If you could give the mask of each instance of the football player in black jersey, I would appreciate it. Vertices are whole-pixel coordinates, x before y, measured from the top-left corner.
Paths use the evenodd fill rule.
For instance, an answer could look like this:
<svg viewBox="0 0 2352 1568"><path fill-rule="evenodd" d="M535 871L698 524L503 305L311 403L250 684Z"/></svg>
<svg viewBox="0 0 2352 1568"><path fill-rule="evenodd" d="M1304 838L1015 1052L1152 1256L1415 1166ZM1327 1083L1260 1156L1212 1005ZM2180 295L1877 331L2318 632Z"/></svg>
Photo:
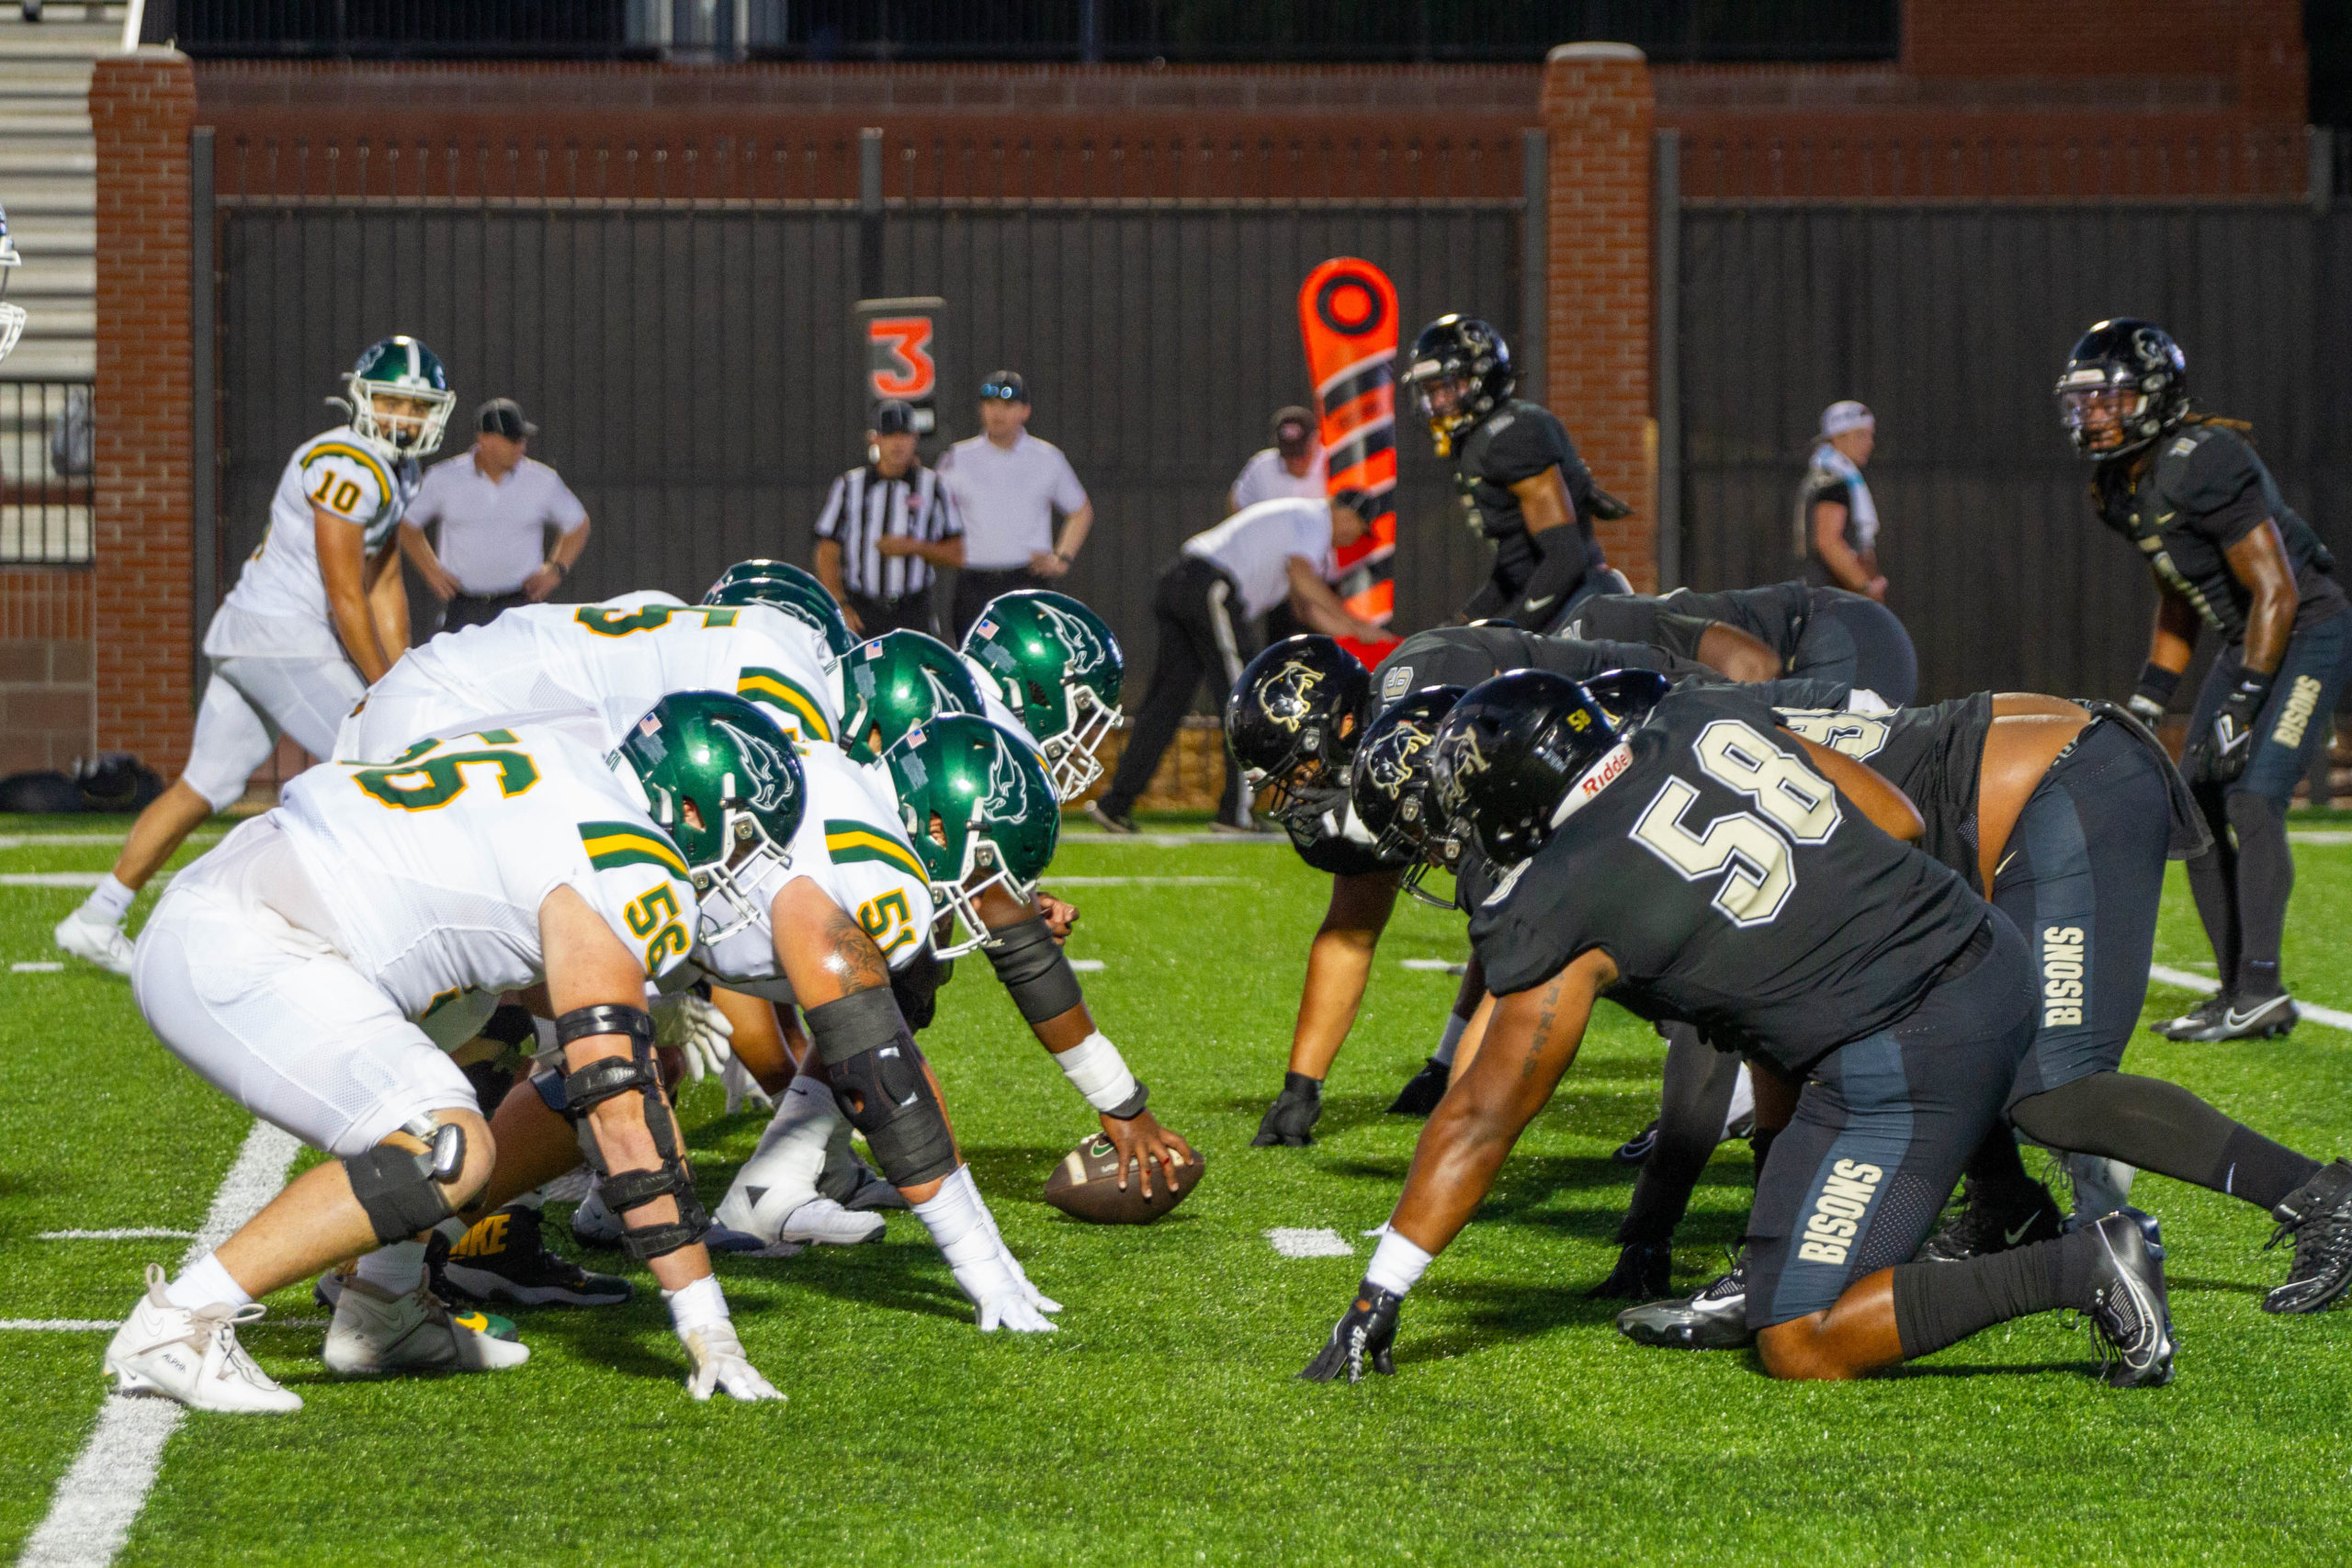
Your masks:
<svg viewBox="0 0 2352 1568"><path fill-rule="evenodd" d="M1857 593L1792 581L1758 588L1702 593L1680 588L1666 595L1608 594L1584 600L1549 629L1566 637L1646 643L1684 657L1697 658L1746 682L1773 677L1743 672L1757 649L1774 663L1773 675L1848 682L1878 700L1864 706L1902 707L1915 700L1917 684L1917 653L1900 620L1882 604ZM1738 670L1723 660L1735 650L1750 655Z"/></svg>
<svg viewBox="0 0 2352 1568"><path fill-rule="evenodd" d="M1451 313L1424 327L1413 344L1410 366L1401 378L1418 398L1439 456L1454 458L1456 488L1469 525L1497 547L1490 578L1460 612L1463 621L1498 619L1539 631L1568 606L1590 593L1628 592L1631 584L1607 565L1591 522L1628 516L1630 509L1597 487L1559 419L1539 404L1513 397L1517 380L1508 344L1490 324Z"/></svg>
<svg viewBox="0 0 2352 1568"><path fill-rule="evenodd" d="M1513 671L1469 693L1453 707L1431 747L1433 799L1452 829L1504 871L1473 917L1472 937L1498 999L1482 1049L1430 1117L1398 1203L1353 1301L1302 1376L1317 1381L1389 1371L1401 1300L1476 1209L1514 1142L1572 1063L1595 1002L1603 993L1642 1016L1689 1021L1804 1083L1765 1172L1752 1221L1747 1311L1765 1368L1778 1378L1847 1379L1938 1350L1998 1322L2068 1305L2087 1314L2112 1353L2106 1380L2119 1387L2160 1384L2171 1377L2172 1337L2153 1221L2125 1210L2064 1238L1952 1264L1910 1263L1970 1153L1994 1122L2032 1039L2034 986L2025 942L1954 873L1905 843L1922 825L1900 793L1851 759L1786 730L1760 698L1734 687L1682 687L1624 734L1578 684L1540 671Z"/></svg>
<svg viewBox="0 0 2352 1568"><path fill-rule="evenodd" d="M2241 424L2196 412L2189 402L2184 355L2167 333L2145 321L2120 319L2097 323L2075 344L2056 389L2065 426L2077 450L2096 463L2091 496L2100 520L2141 549L2154 577L2159 598L2151 647L2130 705L2153 724L2164 716L2204 627L2218 632L2224 643L2195 702L2182 768L2212 830L2213 848L2189 863L2188 877L2220 970L2221 994L2159 1030L2176 1040L2217 1041L2284 1034L2298 1018L2278 972L2283 925L2294 873L2284 813L2314 749L2325 745L2352 633L2330 553L2307 524L2288 508Z"/></svg>
<svg viewBox="0 0 2352 1568"><path fill-rule="evenodd" d="M1227 705L1225 732L1250 792L1275 789L1270 814L1285 829L1303 861L1334 878L1329 906L1312 943L1283 1088L1262 1119L1255 1145L1305 1146L1319 1116L1321 1086L1353 1021L1409 858L1382 850L1354 816L1348 796L1348 772L1364 727L1381 711L1425 686L1472 686L1505 670L1534 667L1581 679L1623 668L1657 669L1677 677L1710 673L1698 664L1638 645L1572 642L1499 626L1442 627L1408 637L1370 673L1330 637L1308 634L1279 641L1252 660ZM1444 1090L1453 1053L1485 990L1475 964L1465 977L1437 1052L1390 1109L1399 1114L1424 1114Z"/></svg>

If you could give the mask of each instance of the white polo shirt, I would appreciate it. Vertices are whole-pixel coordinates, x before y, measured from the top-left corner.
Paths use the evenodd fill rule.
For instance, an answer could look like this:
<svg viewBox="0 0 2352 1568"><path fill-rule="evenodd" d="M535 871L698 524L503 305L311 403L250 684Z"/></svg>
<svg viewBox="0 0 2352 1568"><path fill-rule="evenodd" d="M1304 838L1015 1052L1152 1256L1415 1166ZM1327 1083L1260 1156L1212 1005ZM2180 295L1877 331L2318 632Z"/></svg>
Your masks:
<svg viewBox="0 0 2352 1568"><path fill-rule="evenodd" d="M1263 501L1285 498L1321 498L1327 493L1326 455L1318 445L1315 449L1306 476L1294 476L1285 466L1278 448L1270 447L1261 450L1249 460L1231 485L1228 499L1237 511Z"/></svg>
<svg viewBox="0 0 2352 1568"><path fill-rule="evenodd" d="M1052 551L1054 513L1073 513L1087 505L1087 494L1059 447L1023 431L1010 448L999 447L983 434L955 443L939 461L938 471L966 527L966 567L978 570L1001 570L1026 567L1032 555Z"/></svg>
<svg viewBox="0 0 2352 1568"><path fill-rule="evenodd" d="M587 520L583 506L553 468L526 456L503 479L493 480L479 468L472 448L427 469L417 497L407 509L405 521L421 528L439 522L438 558L469 595L496 596L515 592L546 559L545 526L551 525L568 535Z"/></svg>
<svg viewBox="0 0 2352 1568"><path fill-rule="evenodd" d="M1333 550L1329 505L1323 499L1283 498L1257 503L1229 516L1217 526L1188 538L1181 548L1182 555L1207 559L1223 569L1239 588L1245 616L1254 619L1267 613L1289 595L1288 560L1295 556L1306 559L1326 580L1333 573Z"/></svg>

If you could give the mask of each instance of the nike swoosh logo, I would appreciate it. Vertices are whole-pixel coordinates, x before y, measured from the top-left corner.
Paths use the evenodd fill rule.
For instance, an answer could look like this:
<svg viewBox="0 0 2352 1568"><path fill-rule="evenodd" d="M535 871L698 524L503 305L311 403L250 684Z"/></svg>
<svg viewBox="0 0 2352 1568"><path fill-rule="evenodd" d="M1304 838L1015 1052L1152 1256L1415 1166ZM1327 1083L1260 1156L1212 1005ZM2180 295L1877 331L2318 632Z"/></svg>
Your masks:
<svg viewBox="0 0 2352 1568"><path fill-rule="evenodd" d="M1528 607L1531 611L1540 611L1559 596L1555 593L1538 600L1531 600L1527 602Z"/></svg>
<svg viewBox="0 0 2352 1568"><path fill-rule="evenodd" d="M2273 998L2243 1014L2233 1008L2225 1008L2224 1015L2226 1027L2235 1029L2254 1021L2278 1006L2285 998Z"/></svg>
<svg viewBox="0 0 2352 1568"><path fill-rule="evenodd" d="M2007 1247L2015 1247L2026 1232L2030 1229L2034 1222L2034 1217L2030 1217L2013 1230L2004 1231L2004 1242Z"/></svg>
<svg viewBox="0 0 2352 1568"><path fill-rule="evenodd" d="M1996 865L1995 874L1996 879L2015 859L2018 852L2013 852L2003 857Z"/></svg>

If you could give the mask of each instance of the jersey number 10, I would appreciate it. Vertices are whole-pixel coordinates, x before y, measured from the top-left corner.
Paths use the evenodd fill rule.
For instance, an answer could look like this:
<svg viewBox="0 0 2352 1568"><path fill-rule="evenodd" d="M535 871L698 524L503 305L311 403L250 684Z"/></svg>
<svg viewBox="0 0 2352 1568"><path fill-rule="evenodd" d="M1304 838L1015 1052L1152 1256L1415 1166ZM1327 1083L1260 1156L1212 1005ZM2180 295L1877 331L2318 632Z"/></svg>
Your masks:
<svg viewBox="0 0 2352 1568"><path fill-rule="evenodd" d="M1709 723L1691 748L1704 774L1754 802L1758 810L1732 812L1713 818L1697 832L1683 818L1699 798L1698 789L1679 777L1669 777L1636 822L1633 838L1690 882L1723 875L1712 905L1741 929L1769 924L1781 911L1797 885L1792 842L1815 846L1826 840L1843 819L1836 793L1826 781L1749 726L1736 719Z"/></svg>

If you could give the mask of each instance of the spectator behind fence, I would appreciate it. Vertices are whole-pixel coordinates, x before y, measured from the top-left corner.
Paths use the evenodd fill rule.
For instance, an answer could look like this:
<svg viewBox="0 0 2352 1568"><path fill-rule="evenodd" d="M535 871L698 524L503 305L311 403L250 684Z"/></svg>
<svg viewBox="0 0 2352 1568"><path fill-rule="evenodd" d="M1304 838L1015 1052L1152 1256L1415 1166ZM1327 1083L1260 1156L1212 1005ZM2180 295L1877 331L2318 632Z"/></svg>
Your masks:
<svg viewBox="0 0 2352 1568"><path fill-rule="evenodd" d="M477 441L469 451L433 466L401 526L402 547L429 589L445 605L443 630L485 624L509 606L546 601L563 582L584 549L590 521L581 502L553 468L525 455L527 439L537 432L514 400L503 398L485 402L477 412ZM423 530L436 522L440 526L437 549ZM551 526L560 532L550 554L544 532Z"/></svg>
<svg viewBox="0 0 2352 1568"><path fill-rule="evenodd" d="M904 401L890 399L876 406L867 462L837 478L816 526L815 573L838 601L853 630L868 638L903 628L936 637L938 630L933 587L937 568L961 568L966 555L962 524L937 471L918 461L913 409Z"/></svg>
<svg viewBox="0 0 2352 1568"><path fill-rule="evenodd" d="M1874 415L1860 401L1840 400L1825 410L1797 503L1793 544L1808 583L1840 588L1884 601L1888 583L1878 569L1875 549L1880 523L1869 487L1861 473L1874 448Z"/></svg>
<svg viewBox="0 0 2352 1568"><path fill-rule="evenodd" d="M1061 449L1024 432L1032 410L1022 376L1001 369L983 382L978 408L985 434L955 443L938 467L966 530L966 564L958 575L953 601L953 638L957 644L989 601L1016 588L1053 588L1074 562L1093 520L1093 508ZM1065 519L1059 544L1054 543L1053 518L1057 511Z"/></svg>
<svg viewBox="0 0 2352 1568"><path fill-rule="evenodd" d="M1248 460L1228 490L1228 515L1262 501L1284 498L1321 498L1326 492L1326 457L1317 439L1315 415L1306 408L1294 405L1278 410L1272 420L1273 446L1260 450Z"/></svg>
<svg viewBox="0 0 2352 1568"><path fill-rule="evenodd" d="M1381 627L1352 616L1329 584L1336 551L1357 542L1365 532L1364 493L1350 490L1329 499L1285 498L1256 503L1184 542L1177 559L1160 575L1154 599L1157 641L1151 682L1108 791L1086 810L1098 824L1114 833L1133 833L1132 809L1148 786L1197 690L1205 682L1219 711L1257 646L1253 623L1287 601L1310 630L1376 641L1388 636ZM1255 830L1229 751L1215 827L1231 831Z"/></svg>

